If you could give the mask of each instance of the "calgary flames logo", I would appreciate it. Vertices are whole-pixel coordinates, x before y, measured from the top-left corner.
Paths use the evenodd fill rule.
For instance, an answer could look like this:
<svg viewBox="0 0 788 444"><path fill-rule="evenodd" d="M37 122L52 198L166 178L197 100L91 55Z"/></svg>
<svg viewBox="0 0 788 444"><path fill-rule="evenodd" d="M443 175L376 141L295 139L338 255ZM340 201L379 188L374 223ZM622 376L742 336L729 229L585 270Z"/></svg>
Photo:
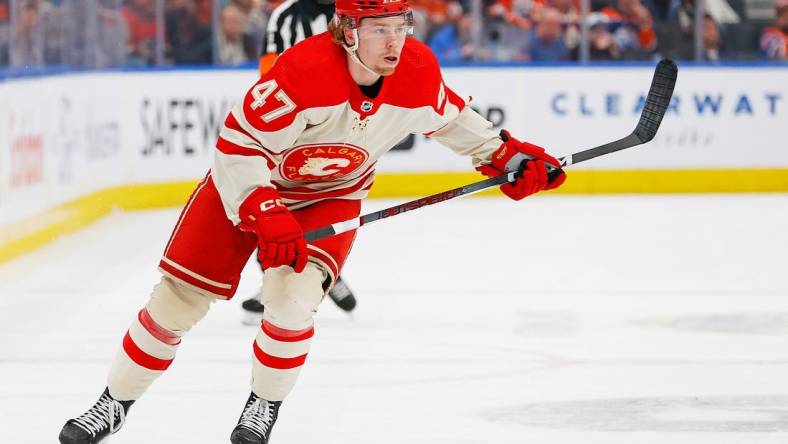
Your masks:
<svg viewBox="0 0 788 444"><path fill-rule="evenodd" d="M346 144L339 145L329 144L322 144L318 145L305 145L293 148L285 156L280 165L280 172L283 177L292 181L323 181L334 180L346 176L354 171L368 159L368 153L359 147Z"/></svg>
<svg viewBox="0 0 788 444"><path fill-rule="evenodd" d="M344 168L350 165L350 160L342 158L335 159L320 157L313 157L307 159L306 163L298 169L298 174L304 176L309 175L323 177L339 172Z"/></svg>

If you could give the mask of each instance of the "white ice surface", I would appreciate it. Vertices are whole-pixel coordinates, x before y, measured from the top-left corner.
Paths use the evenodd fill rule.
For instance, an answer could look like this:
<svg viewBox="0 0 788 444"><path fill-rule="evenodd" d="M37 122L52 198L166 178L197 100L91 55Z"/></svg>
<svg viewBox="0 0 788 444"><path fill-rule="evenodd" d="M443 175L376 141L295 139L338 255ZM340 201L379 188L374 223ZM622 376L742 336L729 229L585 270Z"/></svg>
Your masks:
<svg viewBox="0 0 788 444"><path fill-rule="evenodd" d="M504 199L466 199L431 207L362 228L344 275L360 302L351 319L326 300L317 318L314 345L296 388L283 405L272 443L450 443L715 444L788 443L788 199L788 195L540 197L516 204ZM54 443L64 421L90 407L103 389L109 364L131 319L145 302L158 276L156 264L178 214L176 209L111 215L90 227L0 268L0 443ZM173 366L132 409L126 425L111 443L226 443L248 393L253 327L242 327L240 303L218 302L206 318L185 338ZM236 299L244 299L255 291L260 275L250 263ZM372 201L368 209L393 202Z"/></svg>

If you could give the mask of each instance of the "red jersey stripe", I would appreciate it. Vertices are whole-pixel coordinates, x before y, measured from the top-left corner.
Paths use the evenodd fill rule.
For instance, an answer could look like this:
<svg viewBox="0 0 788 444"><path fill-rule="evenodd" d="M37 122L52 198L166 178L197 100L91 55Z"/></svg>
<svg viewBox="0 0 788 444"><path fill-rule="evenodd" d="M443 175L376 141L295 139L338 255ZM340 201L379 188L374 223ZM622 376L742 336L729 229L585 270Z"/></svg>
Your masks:
<svg viewBox="0 0 788 444"><path fill-rule="evenodd" d="M281 358L269 355L260 348L255 340L253 344L253 350L256 358L264 366L276 369L283 370L291 369L302 366L306 360L307 354L291 358Z"/></svg>
<svg viewBox="0 0 788 444"><path fill-rule="evenodd" d="M182 271L172 266L163 260L161 260L158 267L165 271L169 274L183 281L196 287L207 291L219 297L226 298L230 298L234 293L235 289L228 283L229 288L224 288L216 286L202 280L197 279Z"/></svg>
<svg viewBox="0 0 788 444"><path fill-rule="evenodd" d="M312 338L314 334L314 328L310 327L302 330L290 330L278 327L268 321L263 320L261 328L266 335L272 339L283 342L298 342Z"/></svg>
<svg viewBox="0 0 788 444"><path fill-rule="evenodd" d="M217 141L217 149L221 152L228 155L255 156L263 157L266 159L268 168L272 169L276 167L276 164L271 157L265 154L262 150L249 148L240 146L228 141L220 136Z"/></svg>
<svg viewBox="0 0 788 444"><path fill-rule="evenodd" d="M317 192L313 191L308 193L291 192L286 189L279 189L280 196L286 199L297 200L307 200L326 199L339 197L347 195L362 189L369 184L369 183L374 176L374 172L371 172L364 177L351 187L342 188L325 192Z"/></svg>
<svg viewBox="0 0 788 444"><path fill-rule="evenodd" d="M181 342L181 338L173 332L163 327L155 322L150 315L146 307L139 312L138 319L141 325L155 338L162 343L170 345L177 345Z"/></svg>
<svg viewBox="0 0 788 444"><path fill-rule="evenodd" d="M309 255L314 258L325 264L334 279L339 275L339 270L335 259L327 254L324 250L318 248L313 245L307 245Z"/></svg>
<svg viewBox="0 0 788 444"><path fill-rule="evenodd" d="M251 140L256 140L252 135L243 128L241 126L236 119L232 112L228 114L228 115L224 123L225 127L229 128L241 133L247 137Z"/></svg>
<svg viewBox="0 0 788 444"><path fill-rule="evenodd" d="M166 360L157 358L148 354L138 347L131 337L129 333L127 332L123 340L123 344L122 345L125 352L135 363L147 369L157 371L164 371L169 367L173 360L173 359Z"/></svg>

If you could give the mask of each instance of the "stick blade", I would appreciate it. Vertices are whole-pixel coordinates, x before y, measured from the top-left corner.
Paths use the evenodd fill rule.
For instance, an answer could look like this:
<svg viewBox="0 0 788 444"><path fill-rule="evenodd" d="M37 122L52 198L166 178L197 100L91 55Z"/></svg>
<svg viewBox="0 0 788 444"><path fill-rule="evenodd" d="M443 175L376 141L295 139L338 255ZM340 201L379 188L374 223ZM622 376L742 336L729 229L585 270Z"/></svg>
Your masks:
<svg viewBox="0 0 788 444"><path fill-rule="evenodd" d="M646 143L654 138L656 134L670 102L677 78L678 68L672 60L664 59L657 64L651 86L649 90L644 108L637 126L634 133L642 143Z"/></svg>

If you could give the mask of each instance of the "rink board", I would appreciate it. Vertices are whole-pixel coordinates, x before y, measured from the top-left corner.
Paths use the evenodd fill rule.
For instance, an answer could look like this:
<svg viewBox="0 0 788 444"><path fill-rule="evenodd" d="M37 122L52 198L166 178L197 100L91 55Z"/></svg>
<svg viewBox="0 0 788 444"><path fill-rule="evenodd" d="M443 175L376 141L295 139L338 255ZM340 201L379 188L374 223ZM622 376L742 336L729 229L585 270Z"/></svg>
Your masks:
<svg viewBox="0 0 788 444"><path fill-rule="evenodd" d="M210 165L214 141L228 110L255 80L254 70L176 70L79 74L14 80L0 84L0 219L0 262L95 220L115 207L128 209L180 205ZM783 134L788 118L788 67L753 67L681 67L673 103L655 140L647 145L574 166L562 193L784 192L788 191L788 145ZM562 156L624 136L634 127L650 83L652 67L611 67L451 68L443 71L447 85L463 96L473 96L472 106L496 125ZM400 197L424 195L480 179L471 169L469 160L418 134L382 159L372 197Z"/></svg>

